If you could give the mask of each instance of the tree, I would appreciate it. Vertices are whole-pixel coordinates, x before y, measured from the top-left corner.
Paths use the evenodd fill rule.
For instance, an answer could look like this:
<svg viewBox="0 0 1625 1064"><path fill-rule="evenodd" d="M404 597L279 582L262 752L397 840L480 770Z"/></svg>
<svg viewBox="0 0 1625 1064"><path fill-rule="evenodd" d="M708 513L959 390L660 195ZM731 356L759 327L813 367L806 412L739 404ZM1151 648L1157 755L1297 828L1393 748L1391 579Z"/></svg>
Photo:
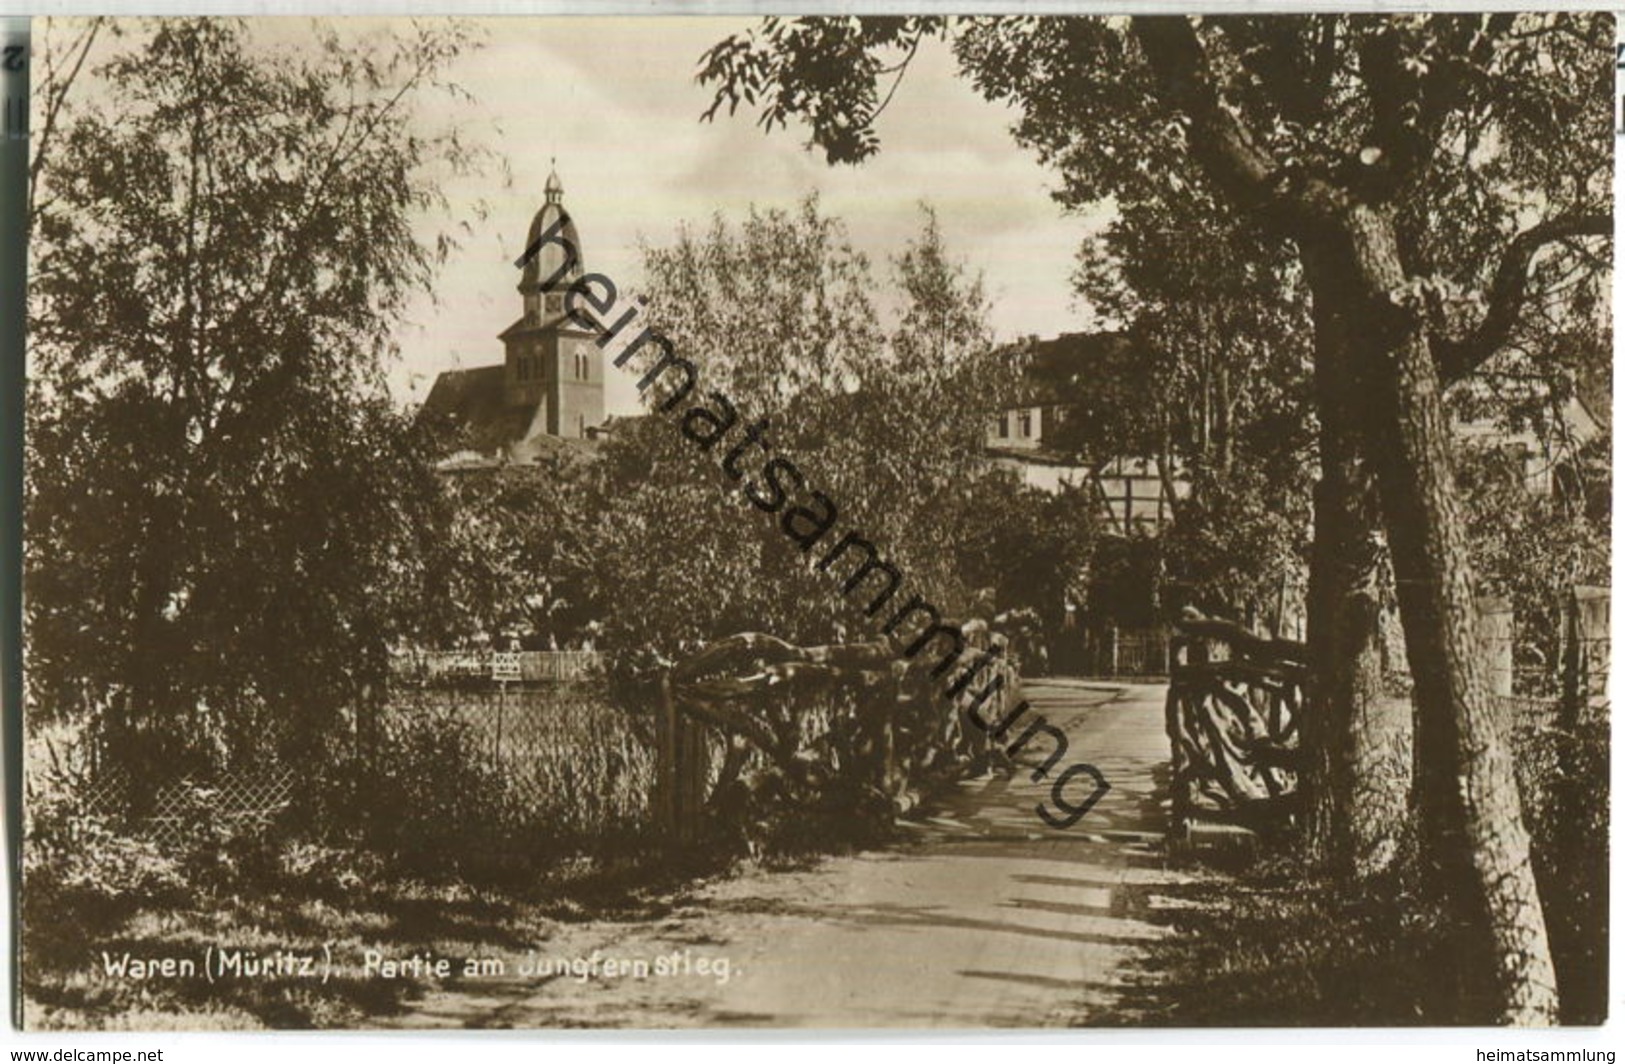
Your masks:
<svg viewBox="0 0 1625 1064"><path fill-rule="evenodd" d="M1122 350L1136 356L1108 373L1110 411L1091 409L1061 425L1060 443L1084 443L1083 451L1101 459L1123 454L1153 454L1165 468L1179 468L1189 488L1166 539L1166 579L1203 609L1278 628L1284 602L1302 585L1309 517L1305 499L1315 457L1309 379L1308 307L1300 273L1288 257L1260 245L1254 235L1225 216L1185 201L1129 206L1081 249L1075 283L1099 318L1124 325ZM1101 374L1092 370L1073 389L1095 392Z"/></svg>
<svg viewBox="0 0 1625 1064"><path fill-rule="evenodd" d="M700 369L693 401L736 410L740 427L760 422L761 444L736 458L732 474L721 460L745 429L737 427L727 445L705 450L684 433L683 408L620 424L604 450L601 579L620 643L654 645L668 653L684 643L756 628L802 644L864 637L865 605L882 585L880 576L843 596L843 583L861 559L849 558L818 568L844 530L856 530L910 581L908 590L964 617L977 591L956 564L955 527L940 515L972 504L988 414L1017 377L1016 368L994 357L979 282L948 254L928 211L920 235L892 264L901 298L889 328L870 297L877 287L870 263L851 247L840 224L808 199L794 211L753 208L740 224L716 218L703 233L684 227L670 245L644 251L649 324ZM772 456L794 462L801 478L768 514L741 493ZM788 535L796 506L839 513L818 536L804 522L801 542Z"/></svg>
<svg viewBox="0 0 1625 1064"><path fill-rule="evenodd" d="M1501 1020L1547 1024L1557 1017L1556 986L1508 749L1494 722L1475 642L1474 582L1452 471L1440 384L1476 370L1503 348L1528 302L1532 261L1585 259L1579 241L1610 234L1608 126L1594 102L1608 96L1606 15L1485 16L976 19L953 23L955 55L983 94L1021 107L1015 135L1062 171L1064 203L1151 201L1191 194L1235 215L1300 262L1313 303L1322 485L1317 495L1317 602L1359 592L1349 554L1367 524L1373 472L1396 579L1418 710L1417 745L1425 829L1455 878L1451 886L1480 931L1483 968L1494 973ZM832 162L858 162L879 147L872 125L889 100L875 82L889 70L899 78L923 39L948 29L940 19L768 20L758 34L730 37L707 52L700 76L719 88L710 113L760 99L766 127L804 118ZM1322 673L1346 638L1317 639Z"/></svg>
<svg viewBox="0 0 1625 1064"><path fill-rule="evenodd" d="M435 509L428 541L434 548L426 562L422 611L416 618L414 635L428 644L445 646L472 637L516 637L524 649L562 648L593 636L603 617L595 558L597 520L591 509L596 476L586 460L570 455L554 455L541 464L462 470L443 478L441 504Z"/></svg>
<svg viewBox="0 0 1625 1064"><path fill-rule="evenodd" d="M1401 849L1411 798L1411 708L1385 671L1384 634L1394 601L1372 484L1357 442L1358 418L1315 416L1312 302L1297 257L1211 199L1183 194L1130 203L1107 231L1105 263L1119 263L1114 280L1125 292L1102 286L1100 255L1084 263L1083 279L1105 307L1133 306L1144 341L1165 353L1153 386L1126 390L1169 408L1156 417L1189 467L1192 490L1169 537L1172 566L1192 589L1236 595L1251 605L1304 588L1303 561L1315 551L1307 582L1309 638L1318 667L1312 675L1301 737L1305 851L1313 867L1354 878L1384 871ZM1321 375L1321 406L1343 409L1343 386ZM1307 506L1313 512L1313 548L1303 542ZM1318 463L1320 483L1309 482Z"/></svg>
<svg viewBox="0 0 1625 1064"><path fill-rule="evenodd" d="M384 675L387 648L412 627L436 496L424 439L386 398L381 370L408 296L428 283L447 244L423 247L412 230L417 214L439 203L437 169L470 160L456 134L424 133L411 107L470 41L462 27L424 28L392 40L355 41L318 26L295 49L275 49L238 19L184 19L115 26L125 43L90 68L94 27L81 36L51 94L30 190L34 259L26 498L31 544L26 573L31 703L44 715L102 715L109 749L138 787L155 787L160 772L215 768L223 755L319 754L341 712Z"/></svg>

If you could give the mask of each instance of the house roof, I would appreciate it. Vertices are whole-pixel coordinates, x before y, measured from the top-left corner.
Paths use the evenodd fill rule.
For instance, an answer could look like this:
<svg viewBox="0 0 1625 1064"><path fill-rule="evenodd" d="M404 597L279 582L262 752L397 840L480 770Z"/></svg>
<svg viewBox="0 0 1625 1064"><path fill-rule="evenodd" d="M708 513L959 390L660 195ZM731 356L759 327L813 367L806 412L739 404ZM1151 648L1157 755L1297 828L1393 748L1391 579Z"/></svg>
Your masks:
<svg viewBox="0 0 1625 1064"><path fill-rule="evenodd" d="M1611 431L1612 411L1612 391L1611 366L1607 364L1600 365L1587 361L1581 361L1576 374L1575 391L1579 404L1603 431Z"/></svg>
<svg viewBox="0 0 1625 1064"><path fill-rule="evenodd" d="M518 463L540 462L549 457L557 457L565 459L589 458L597 456L599 441L592 438L558 437L545 432L537 432L515 445L511 452L511 459Z"/></svg>
<svg viewBox="0 0 1625 1064"><path fill-rule="evenodd" d="M989 458L1030 465L1052 466L1079 469L1092 469L1091 464L1084 461L1077 456L1039 446L1018 448L989 444L984 446L984 452Z"/></svg>
<svg viewBox="0 0 1625 1064"><path fill-rule="evenodd" d="M1019 406L1040 406L1065 404L1075 401L1081 384L1086 378L1099 376L1109 367L1131 356L1133 345L1126 334L1119 332L1074 332L1043 340L1029 340L1027 346L1032 355L1024 375L1024 385Z"/></svg>

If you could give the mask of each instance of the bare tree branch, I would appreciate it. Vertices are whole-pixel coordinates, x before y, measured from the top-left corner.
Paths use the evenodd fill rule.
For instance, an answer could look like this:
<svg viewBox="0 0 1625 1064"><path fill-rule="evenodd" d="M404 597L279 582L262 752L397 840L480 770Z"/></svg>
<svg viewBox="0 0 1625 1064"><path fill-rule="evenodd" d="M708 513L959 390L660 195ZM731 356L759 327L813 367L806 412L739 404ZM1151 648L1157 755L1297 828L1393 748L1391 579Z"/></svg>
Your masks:
<svg viewBox="0 0 1625 1064"><path fill-rule="evenodd" d="M1469 374L1504 346L1522 310L1527 291L1529 269L1536 255L1548 244L1578 237L1612 236L1613 216L1605 213L1563 215L1543 222L1517 235L1507 246L1488 292L1488 310L1480 323L1465 339L1457 340L1438 335L1430 336L1430 344L1442 381L1449 383Z"/></svg>

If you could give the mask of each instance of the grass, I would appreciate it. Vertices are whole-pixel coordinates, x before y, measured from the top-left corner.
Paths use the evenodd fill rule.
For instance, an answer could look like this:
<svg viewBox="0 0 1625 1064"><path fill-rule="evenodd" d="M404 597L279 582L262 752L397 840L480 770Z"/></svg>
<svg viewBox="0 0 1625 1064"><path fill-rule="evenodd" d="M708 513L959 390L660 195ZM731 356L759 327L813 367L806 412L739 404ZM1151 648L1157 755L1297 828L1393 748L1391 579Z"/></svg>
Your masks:
<svg viewBox="0 0 1625 1064"><path fill-rule="evenodd" d="M383 715L370 756L312 781L275 825L221 817L208 801L191 804L164 839L105 816L71 780L43 775L30 799L23 899L25 1025L38 1030L220 1029L365 1027L411 1011L435 982L429 977L381 979L362 971L369 949L398 959L416 954L455 959L542 949L573 923L602 919L629 923L661 919L696 881L733 864L724 856L669 857L652 821L653 758L647 720L614 709L589 685L487 696L463 692L409 691ZM766 867L793 867L808 856L883 841L891 827L891 803L861 782L807 799L769 773L756 793L737 783L716 811L707 855L749 855ZM206 978L208 959L222 949L254 958L312 958L314 971ZM107 974L103 955L190 964L193 970L144 979ZM838 706L821 701L797 719L816 736L833 729Z"/></svg>
<svg viewBox="0 0 1625 1064"><path fill-rule="evenodd" d="M180 905L167 898L113 912L54 911L50 921L25 921L24 1016L28 1029L85 1030L228 1030L368 1027L408 1011L435 983L429 978L380 979L361 970L367 949L398 959L420 954L454 960L542 948L574 923L594 919L655 920L671 911L695 876L715 869L695 864L575 860L541 872L525 892L478 889L462 882L397 878L339 883L323 878L281 882L259 891L196 895ZM315 958L313 974L207 979L201 972L210 947L269 957L282 953ZM115 957L194 959L197 975L140 980L106 976L102 951ZM330 954L333 974L324 982L318 972Z"/></svg>
<svg viewBox="0 0 1625 1064"><path fill-rule="evenodd" d="M1230 877L1206 877L1187 888L1165 919L1175 933L1151 945L1108 1022L1163 1026L1369 1026L1446 1025L1471 1022L1475 991L1452 976L1460 967L1450 964L1447 915L1400 874L1346 887L1307 878L1291 857L1278 853Z"/></svg>

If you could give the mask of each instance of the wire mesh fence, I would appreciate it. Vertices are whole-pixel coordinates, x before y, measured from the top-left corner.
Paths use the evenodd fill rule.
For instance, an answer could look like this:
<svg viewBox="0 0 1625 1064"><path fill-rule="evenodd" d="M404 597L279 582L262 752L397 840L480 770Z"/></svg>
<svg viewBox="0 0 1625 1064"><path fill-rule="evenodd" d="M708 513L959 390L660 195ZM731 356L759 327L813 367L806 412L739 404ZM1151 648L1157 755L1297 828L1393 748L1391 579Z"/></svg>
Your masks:
<svg viewBox="0 0 1625 1064"><path fill-rule="evenodd" d="M650 820L650 795L655 773L652 717L614 704L600 682L495 685L479 689L402 686L392 691L379 722L381 753L396 748L405 732L426 727L457 730L488 786L500 790L509 813L521 821L545 825L550 833L578 837L605 836L644 829Z"/></svg>
<svg viewBox="0 0 1625 1064"><path fill-rule="evenodd" d="M122 770L104 769L78 783L79 798L89 813L166 847L179 847L192 842L201 831L216 835L278 830L293 802L298 784L296 773L287 769L264 771L246 775L226 774L200 775L188 774L158 785L145 812L134 812L131 781Z"/></svg>

